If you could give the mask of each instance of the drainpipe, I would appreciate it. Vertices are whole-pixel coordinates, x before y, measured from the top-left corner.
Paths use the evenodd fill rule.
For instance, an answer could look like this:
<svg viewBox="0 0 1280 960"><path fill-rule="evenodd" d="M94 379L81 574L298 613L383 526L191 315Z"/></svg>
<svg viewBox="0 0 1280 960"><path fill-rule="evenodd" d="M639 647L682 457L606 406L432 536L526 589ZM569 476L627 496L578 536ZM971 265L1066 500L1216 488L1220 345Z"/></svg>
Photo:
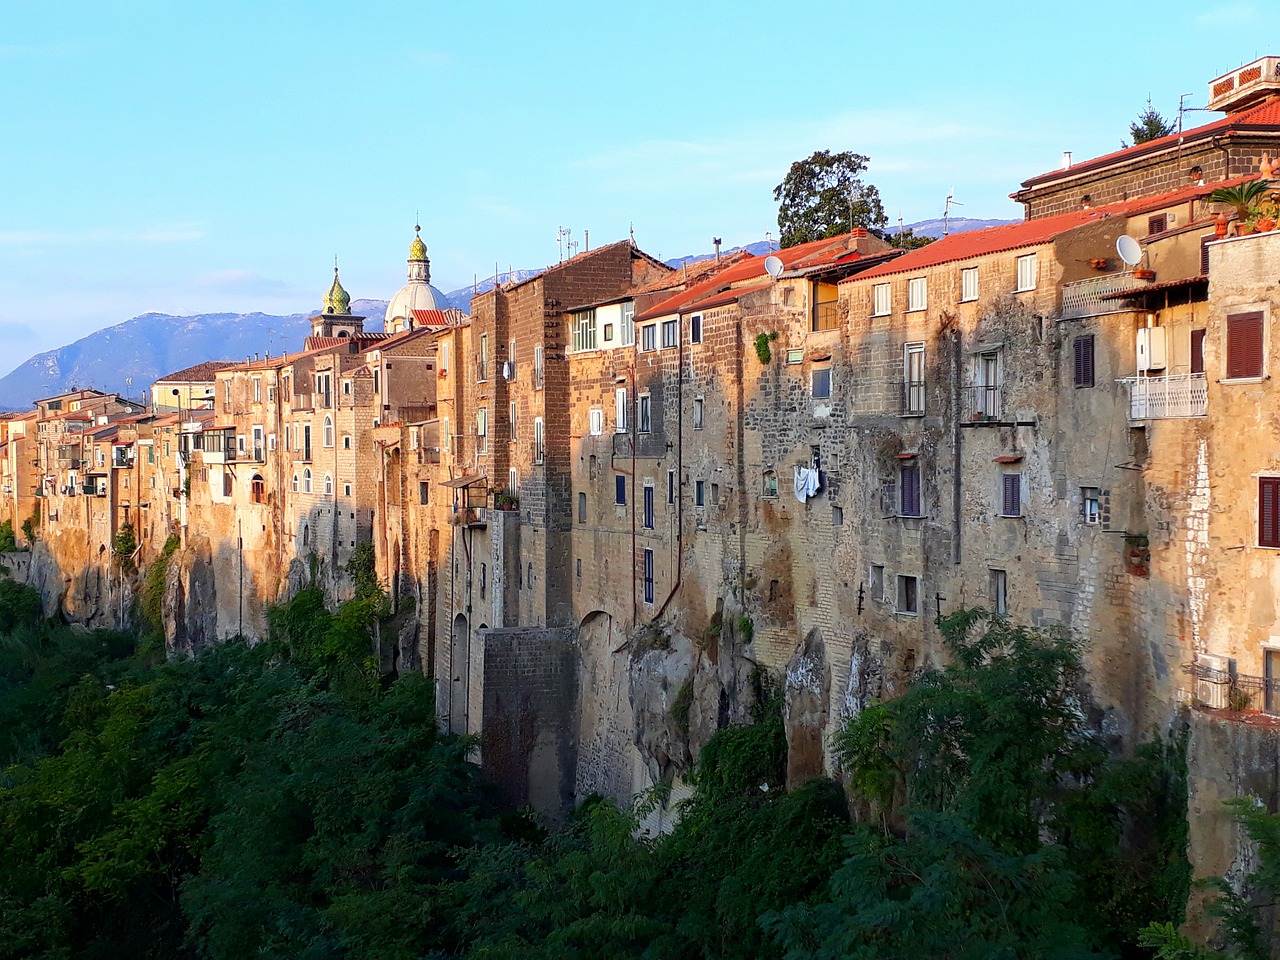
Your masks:
<svg viewBox="0 0 1280 960"><path fill-rule="evenodd" d="M953 362L953 405L952 428L953 472L952 508L953 512L953 551L952 562L957 565L961 563L962 507L962 488L961 469L962 465L961 446L964 431L960 427L963 391L962 384L962 346L959 330L955 328L952 332Z"/></svg>

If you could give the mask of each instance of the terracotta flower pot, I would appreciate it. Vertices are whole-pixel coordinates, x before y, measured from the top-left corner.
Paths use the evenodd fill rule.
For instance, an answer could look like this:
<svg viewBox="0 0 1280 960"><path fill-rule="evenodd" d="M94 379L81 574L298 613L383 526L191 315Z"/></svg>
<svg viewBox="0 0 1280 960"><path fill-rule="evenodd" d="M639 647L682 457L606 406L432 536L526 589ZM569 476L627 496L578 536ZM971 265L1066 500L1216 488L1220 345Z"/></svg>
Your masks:
<svg viewBox="0 0 1280 960"><path fill-rule="evenodd" d="M1269 217L1259 217L1255 224L1256 228L1259 232L1268 232L1274 229L1276 225L1276 220Z"/></svg>

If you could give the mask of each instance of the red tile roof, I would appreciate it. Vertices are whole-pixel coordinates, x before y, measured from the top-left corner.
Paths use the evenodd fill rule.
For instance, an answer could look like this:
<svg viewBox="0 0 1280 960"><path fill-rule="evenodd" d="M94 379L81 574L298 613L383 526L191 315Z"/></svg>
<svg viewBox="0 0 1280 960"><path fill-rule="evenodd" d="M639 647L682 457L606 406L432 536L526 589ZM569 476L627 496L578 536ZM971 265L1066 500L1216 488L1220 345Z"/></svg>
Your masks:
<svg viewBox="0 0 1280 960"><path fill-rule="evenodd" d="M1280 98L1271 98L1256 106L1224 117L1202 126L1135 145L1075 164L1068 168L1051 171L1030 178L1022 183L1023 188L1030 188L1041 183L1110 165L1118 161L1158 151L1166 147L1176 146L1180 139L1183 144L1225 132L1253 130L1280 130Z"/></svg>
<svg viewBox="0 0 1280 960"><path fill-rule="evenodd" d="M460 325L469 319L465 313L455 308L448 308L443 310L431 309L412 309L413 322L419 326L432 327L444 327Z"/></svg>
<svg viewBox="0 0 1280 960"><path fill-rule="evenodd" d="M173 382L178 383L214 383L214 375L217 371L236 366L238 361L222 360L210 360L178 371L159 378L153 383L158 384Z"/></svg>

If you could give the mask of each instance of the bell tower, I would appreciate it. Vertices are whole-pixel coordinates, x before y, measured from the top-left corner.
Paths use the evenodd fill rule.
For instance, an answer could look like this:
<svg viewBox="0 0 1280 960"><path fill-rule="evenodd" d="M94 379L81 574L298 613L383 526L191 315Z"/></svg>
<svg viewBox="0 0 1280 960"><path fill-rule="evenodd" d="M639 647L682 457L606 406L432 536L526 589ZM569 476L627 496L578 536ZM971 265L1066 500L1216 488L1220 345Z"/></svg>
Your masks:
<svg viewBox="0 0 1280 960"><path fill-rule="evenodd" d="M350 314L351 297L340 283L337 266L335 262L333 282L324 299L323 311L312 318L312 336L346 338L362 335L364 317Z"/></svg>

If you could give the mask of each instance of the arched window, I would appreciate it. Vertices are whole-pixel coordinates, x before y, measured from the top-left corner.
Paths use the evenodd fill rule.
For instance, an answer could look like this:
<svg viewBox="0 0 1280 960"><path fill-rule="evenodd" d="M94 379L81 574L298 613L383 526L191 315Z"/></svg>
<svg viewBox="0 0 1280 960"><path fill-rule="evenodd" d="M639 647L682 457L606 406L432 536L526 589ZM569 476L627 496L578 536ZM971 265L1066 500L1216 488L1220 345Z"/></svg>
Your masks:
<svg viewBox="0 0 1280 960"><path fill-rule="evenodd" d="M260 504L266 503L266 486L264 478L259 474L255 474L251 479L251 499L253 503Z"/></svg>
<svg viewBox="0 0 1280 960"><path fill-rule="evenodd" d="M296 473L292 477L291 488L294 493L299 492L299 479Z"/></svg>
<svg viewBox="0 0 1280 960"><path fill-rule="evenodd" d="M332 418L326 415L323 424L323 445L328 448L334 447L334 427Z"/></svg>
<svg viewBox="0 0 1280 960"><path fill-rule="evenodd" d="M312 474L310 468L305 468L303 475L303 492L310 494L312 491Z"/></svg>
<svg viewBox="0 0 1280 960"><path fill-rule="evenodd" d="M332 474L326 473L324 477L324 487L323 491L326 496L332 496L334 491Z"/></svg>
<svg viewBox="0 0 1280 960"><path fill-rule="evenodd" d="M309 531L309 524L304 524L302 536L302 543L304 547L309 545L310 540Z"/></svg>

